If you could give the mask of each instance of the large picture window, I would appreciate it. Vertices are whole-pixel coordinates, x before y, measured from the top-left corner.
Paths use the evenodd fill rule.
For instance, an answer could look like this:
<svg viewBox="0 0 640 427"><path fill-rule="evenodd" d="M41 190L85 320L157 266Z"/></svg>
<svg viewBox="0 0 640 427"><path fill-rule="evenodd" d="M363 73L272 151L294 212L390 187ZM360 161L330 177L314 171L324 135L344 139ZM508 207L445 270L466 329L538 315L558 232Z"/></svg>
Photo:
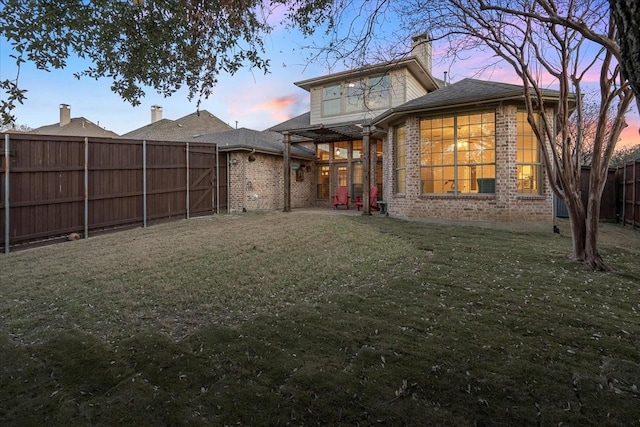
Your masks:
<svg viewBox="0 0 640 427"><path fill-rule="evenodd" d="M478 112L423 118L420 123L421 147L421 192L429 194L462 194L495 193L495 112L491 110Z"/></svg>
<svg viewBox="0 0 640 427"><path fill-rule="evenodd" d="M395 140L395 193L406 193L406 129L404 125L396 127Z"/></svg>
<svg viewBox="0 0 640 427"><path fill-rule="evenodd" d="M517 185L518 193L540 194L541 190L541 168L539 144L531 126L528 121L526 111L520 110L517 114Z"/></svg>

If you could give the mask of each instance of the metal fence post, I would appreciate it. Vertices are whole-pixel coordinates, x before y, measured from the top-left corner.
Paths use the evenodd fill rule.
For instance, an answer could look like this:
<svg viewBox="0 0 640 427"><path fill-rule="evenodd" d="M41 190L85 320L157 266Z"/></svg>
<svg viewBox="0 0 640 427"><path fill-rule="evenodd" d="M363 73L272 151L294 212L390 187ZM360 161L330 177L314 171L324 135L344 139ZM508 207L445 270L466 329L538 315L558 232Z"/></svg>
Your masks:
<svg viewBox="0 0 640 427"><path fill-rule="evenodd" d="M4 148L5 170L5 195L4 199L5 221L4 252L9 254L10 248L10 199L9 195L10 185L10 149L9 151L10 140L9 133L5 134Z"/></svg>
<svg viewBox="0 0 640 427"><path fill-rule="evenodd" d="M146 140L142 140L142 148L143 152L142 155L143 163L142 167L143 173L143 180L142 185L143 183L143 228L147 228L147 147Z"/></svg>
<svg viewBox="0 0 640 427"><path fill-rule="evenodd" d="M186 151L185 149L186 155L186 218L189 219L190 217L190 204L189 195L190 197L189 190L190 190L189 185L190 174L189 171L189 144L190 143L186 142Z"/></svg>
<svg viewBox="0 0 640 427"><path fill-rule="evenodd" d="M88 137L85 137L84 146L84 238L88 240L89 234L89 226L88 222L89 216L89 175L88 170L89 152Z"/></svg>

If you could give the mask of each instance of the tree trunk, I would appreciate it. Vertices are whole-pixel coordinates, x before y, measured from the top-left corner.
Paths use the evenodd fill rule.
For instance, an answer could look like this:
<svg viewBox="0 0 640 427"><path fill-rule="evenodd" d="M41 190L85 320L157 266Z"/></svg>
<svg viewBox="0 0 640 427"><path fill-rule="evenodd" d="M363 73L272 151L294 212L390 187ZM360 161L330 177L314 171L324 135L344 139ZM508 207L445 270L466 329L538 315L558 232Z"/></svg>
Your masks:
<svg viewBox="0 0 640 427"><path fill-rule="evenodd" d="M594 195L594 191L590 191L586 217L585 257L584 261L591 266L594 270L608 271L609 267L605 263L598 250L597 241L599 225L600 197L600 192Z"/></svg>
<svg viewBox="0 0 640 427"><path fill-rule="evenodd" d="M565 201L569 215L571 225L573 250L572 259L585 263L595 270L605 271L609 271L609 268L601 256L598 250L599 215L601 203L601 196L604 186L604 180L599 176L597 171L592 167L589 190L587 207L585 209L579 192L567 192Z"/></svg>
<svg viewBox="0 0 640 427"><path fill-rule="evenodd" d="M640 109L640 2L637 0L610 0L610 7L617 26L617 37L621 52L621 62L624 73L634 91L639 111Z"/></svg>
<svg viewBox="0 0 640 427"><path fill-rule="evenodd" d="M579 193L571 191L565 192L565 204L567 205L572 233L572 242L573 246L572 259L583 262L586 256L585 252L586 230L585 211L581 201Z"/></svg>

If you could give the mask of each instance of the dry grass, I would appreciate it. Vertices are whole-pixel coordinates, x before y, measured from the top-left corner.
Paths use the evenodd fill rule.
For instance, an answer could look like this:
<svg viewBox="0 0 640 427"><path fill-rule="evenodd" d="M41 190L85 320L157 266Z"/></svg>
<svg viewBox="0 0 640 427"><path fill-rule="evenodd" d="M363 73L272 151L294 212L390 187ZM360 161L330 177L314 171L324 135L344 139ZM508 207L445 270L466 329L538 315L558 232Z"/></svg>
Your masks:
<svg viewBox="0 0 640 427"><path fill-rule="evenodd" d="M147 424L392 424L491 425L554 424L631 425L640 423L640 365L636 362L640 343L640 239L637 232L612 225L603 225L601 250L615 272L596 274L566 259L571 244L567 235L412 222L377 217L337 216L270 212L203 218L154 226L0 256L0 319L0 358L3 362L0 419L5 424L73 424L80 425Z"/></svg>

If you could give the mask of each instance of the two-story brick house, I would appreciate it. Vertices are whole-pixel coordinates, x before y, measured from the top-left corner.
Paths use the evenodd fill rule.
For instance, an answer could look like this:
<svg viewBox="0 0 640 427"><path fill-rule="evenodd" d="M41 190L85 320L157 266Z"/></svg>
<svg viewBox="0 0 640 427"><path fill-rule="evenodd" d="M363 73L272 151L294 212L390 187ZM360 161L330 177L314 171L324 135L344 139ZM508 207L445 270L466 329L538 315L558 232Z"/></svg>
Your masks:
<svg viewBox="0 0 640 427"><path fill-rule="evenodd" d="M367 200L370 186L378 186L379 198L387 201L390 215L486 221L527 221L544 222L552 220L552 194L537 142L526 117L523 87L515 85L470 79L447 85L431 76L431 45L426 36L414 37L411 55L404 59L303 81L295 84L310 92L310 112L275 126L271 129L283 133L285 141L305 140L314 142L316 149L316 205L327 205L338 187L346 187L352 199L359 196ZM558 92L546 91L545 112L552 115L558 99Z"/></svg>

